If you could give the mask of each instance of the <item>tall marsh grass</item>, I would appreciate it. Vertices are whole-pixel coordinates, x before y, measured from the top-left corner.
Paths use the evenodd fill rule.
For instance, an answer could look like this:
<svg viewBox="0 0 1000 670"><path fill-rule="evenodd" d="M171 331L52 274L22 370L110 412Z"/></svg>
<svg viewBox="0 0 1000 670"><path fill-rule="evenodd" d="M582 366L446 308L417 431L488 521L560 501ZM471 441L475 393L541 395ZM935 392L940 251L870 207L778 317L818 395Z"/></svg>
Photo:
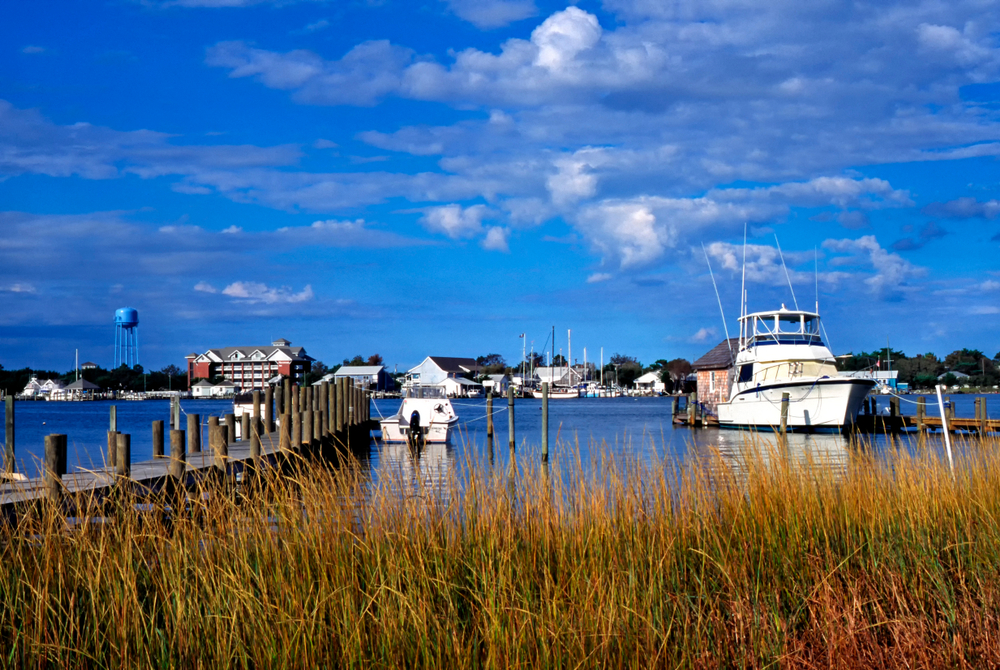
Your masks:
<svg viewBox="0 0 1000 670"><path fill-rule="evenodd" d="M989 439L970 441L954 477L934 454L901 450L873 459L863 447L852 449L847 469L835 477L783 456L781 449L750 439L738 470L725 460L675 467L610 461L591 468L524 465L519 472L491 472L485 464L469 463L471 475L440 490L383 474L375 488L357 469L302 465L281 476L267 473L253 493L194 495L182 514L164 514L162 506L105 508L100 519L67 519L64 511L43 507L0 532L0 663L7 667L604 667L920 667L997 666L1000 657L1000 444Z"/></svg>

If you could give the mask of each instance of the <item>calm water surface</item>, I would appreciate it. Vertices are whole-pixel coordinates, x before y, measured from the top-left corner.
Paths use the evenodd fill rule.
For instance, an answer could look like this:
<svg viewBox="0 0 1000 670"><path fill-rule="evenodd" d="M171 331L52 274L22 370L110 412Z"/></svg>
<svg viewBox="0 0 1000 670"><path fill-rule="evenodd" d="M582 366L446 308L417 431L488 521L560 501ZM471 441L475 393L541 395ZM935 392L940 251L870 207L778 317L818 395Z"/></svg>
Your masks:
<svg viewBox="0 0 1000 670"><path fill-rule="evenodd" d="M605 458L629 458L645 464L657 464L665 460L684 464L694 459L722 457L737 465L748 438L746 432L673 428L670 397L550 400L550 459L558 468L575 469L578 463L588 473ZM68 462L71 470L103 467L111 405L117 406L118 430L131 434L133 461L151 459L152 437L151 422L158 419L169 423L169 400L150 400L126 402L20 402L16 404L16 456L19 472L35 475L44 452L44 436L51 433L68 434ZM453 400L462 428L449 445L429 446L416 455L404 445L382 445L373 441L361 462L376 476L379 471L393 470L436 480L472 462L500 467L509 467L507 404L505 398L494 400L495 445L491 450L486 438L486 403L484 399ZM850 441L839 435L789 435L787 447L789 455L813 466L837 471L847 467ZM538 459L541 440L541 400L517 399L515 403L516 459ZM198 413L206 425L209 416L221 416L232 411L231 400L182 400L182 414ZM398 409L399 399L373 400L372 418L391 415ZM974 395L954 395L957 416L973 417ZM905 396L900 404L904 414L914 414L916 396ZM1000 415L1000 396L987 395L991 415ZM871 449L884 448L885 437L870 437ZM936 398L927 397L929 415L937 415ZM774 444L773 435L761 434L757 437L763 444ZM888 407L888 397L878 397L879 408ZM203 425L203 444L207 444L207 427Z"/></svg>

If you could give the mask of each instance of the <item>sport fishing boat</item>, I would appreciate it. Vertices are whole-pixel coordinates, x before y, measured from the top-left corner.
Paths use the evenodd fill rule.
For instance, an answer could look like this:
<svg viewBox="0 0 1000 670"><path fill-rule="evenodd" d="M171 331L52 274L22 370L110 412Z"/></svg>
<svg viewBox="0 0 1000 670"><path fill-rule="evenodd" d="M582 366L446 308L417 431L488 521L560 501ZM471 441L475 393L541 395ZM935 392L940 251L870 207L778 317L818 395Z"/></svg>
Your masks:
<svg viewBox="0 0 1000 670"><path fill-rule="evenodd" d="M719 427L773 429L781 424L782 394L789 394L787 428L794 431L839 431L855 422L864 399L877 383L872 379L851 377L838 373L833 356L820 335L820 318L818 313L786 309L783 304L779 310L748 314L740 318L739 350L735 354L729 401L717 403Z"/></svg>
<svg viewBox="0 0 1000 670"><path fill-rule="evenodd" d="M382 441L387 442L431 443L444 443L449 441L453 427L458 423L458 417L443 388L436 386L423 386L415 385L404 388L404 396L397 413L381 421Z"/></svg>

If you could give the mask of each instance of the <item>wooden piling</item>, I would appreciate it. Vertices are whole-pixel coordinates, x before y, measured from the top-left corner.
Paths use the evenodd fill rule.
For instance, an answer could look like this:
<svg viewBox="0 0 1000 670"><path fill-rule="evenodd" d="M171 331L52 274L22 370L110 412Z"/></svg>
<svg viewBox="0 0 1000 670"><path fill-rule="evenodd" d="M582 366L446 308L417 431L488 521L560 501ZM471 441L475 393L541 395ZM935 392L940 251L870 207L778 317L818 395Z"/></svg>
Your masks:
<svg viewBox="0 0 1000 670"><path fill-rule="evenodd" d="M5 399L5 446L3 464L3 472L10 474L15 471L15 401L14 397L8 395Z"/></svg>
<svg viewBox="0 0 1000 670"><path fill-rule="evenodd" d="M549 399L549 382L543 382L542 387L542 415L541 419L542 423L542 461L547 463L549 454L549 419L548 415Z"/></svg>
<svg viewBox="0 0 1000 670"><path fill-rule="evenodd" d="M301 450L302 438L302 413L296 410L291 414L291 433L290 440L291 448L297 450Z"/></svg>
<svg viewBox="0 0 1000 670"><path fill-rule="evenodd" d="M330 384L328 396L328 415L327 419L328 425L328 432L332 438L337 432L336 416L338 388L337 379L335 378Z"/></svg>
<svg viewBox="0 0 1000 670"><path fill-rule="evenodd" d="M187 433L188 449L188 453L200 453L202 444L201 435L200 414L188 414L188 428Z"/></svg>
<svg viewBox="0 0 1000 670"><path fill-rule="evenodd" d="M320 417L319 434L321 440L325 441L328 430L328 419L329 391L330 385L328 381L323 381L320 387L320 403L319 401Z"/></svg>
<svg viewBox="0 0 1000 670"><path fill-rule="evenodd" d="M292 384L290 378L286 377L283 381L282 388L282 405L280 415L287 415L291 413Z"/></svg>
<svg viewBox="0 0 1000 670"><path fill-rule="evenodd" d="M116 453L115 471L118 476L128 478L131 474L131 455L130 434L117 433L116 437L117 455Z"/></svg>
<svg viewBox="0 0 1000 670"><path fill-rule="evenodd" d="M261 451L261 394L260 390L254 390L252 394L253 412L250 428L250 451L255 460L259 458Z"/></svg>
<svg viewBox="0 0 1000 670"><path fill-rule="evenodd" d="M673 395L671 402L671 421L673 422L678 413L679 409L679 396Z"/></svg>
<svg viewBox="0 0 1000 670"><path fill-rule="evenodd" d="M62 434L51 434L45 437L44 444L45 471L44 476L44 484L47 498L53 502L59 502L62 498L63 489L62 478L66 474L67 444L67 436Z"/></svg>
<svg viewBox="0 0 1000 670"><path fill-rule="evenodd" d="M106 467L113 469L116 467L117 459L117 439L118 431L108 431L107 436L107 458Z"/></svg>
<svg viewBox="0 0 1000 670"><path fill-rule="evenodd" d="M508 403L509 442L509 447L512 452L515 450L515 426L514 403L514 395L512 387L508 386L508 391L507 395Z"/></svg>
<svg viewBox="0 0 1000 670"><path fill-rule="evenodd" d="M486 425L487 439L491 441L494 435L493 412L493 395L492 390L487 392L486 413Z"/></svg>
<svg viewBox="0 0 1000 670"><path fill-rule="evenodd" d="M986 397L982 397L977 400L979 400L978 414L979 431L980 435L985 435L987 430L987 420L988 420L986 408Z"/></svg>
<svg viewBox="0 0 1000 670"><path fill-rule="evenodd" d="M236 424L236 419L235 415L231 413L226 413L220 423L224 423L228 443L233 444L236 440L236 432L235 428Z"/></svg>
<svg viewBox="0 0 1000 670"><path fill-rule="evenodd" d="M312 435L312 429L313 413L311 409L306 409L302 412L301 429L302 432L300 442L300 446L307 447L311 445Z"/></svg>
<svg viewBox="0 0 1000 670"><path fill-rule="evenodd" d="M784 436L787 432L788 414L790 395L788 392L783 392L781 396L780 419L780 433Z"/></svg>
<svg viewBox="0 0 1000 670"><path fill-rule="evenodd" d="M152 422L152 454L154 459L163 457L164 453L164 421L160 420L156 420Z"/></svg>
<svg viewBox="0 0 1000 670"><path fill-rule="evenodd" d="M926 400L924 396L920 396L917 398L916 413L916 420L918 432L922 434L926 431Z"/></svg>
<svg viewBox="0 0 1000 670"><path fill-rule="evenodd" d="M696 426L696 408L695 393L690 393L686 399L686 410L688 421L688 425L692 428Z"/></svg>
<svg viewBox="0 0 1000 670"><path fill-rule="evenodd" d="M181 405L179 396L173 399L173 408L172 425L173 429L181 429Z"/></svg>
<svg viewBox="0 0 1000 670"><path fill-rule="evenodd" d="M185 431L181 430L170 430L170 462L168 470L168 475L176 481L181 481L184 477L186 469L185 444Z"/></svg>
<svg viewBox="0 0 1000 670"><path fill-rule="evenodd" d="M279 451L283 453L288 452L291 448L291 435L292 431L291 426L292 419L289 413L280 414L279 426L278 424L279 434Z"/></svg>
<svg viewBox="0 0 1000 670"><path fill-rule="evenodd" d="M313 412L312 431L313 429L311 444L312 448L316 449L320 447L322 439L322 418L323 412L316 408Z"/></svg>
<svg viewBox="0 0 1000 670"><path fill-rule="evenodd" d="M268 434L274 432L274 391L272 386L268 385L265 390L263 417L265 427L263 433Z"/></svg>
<svg viewBox="0 0 1000 670"><path fill-rule="evenodd" d="M251 416L249 412L243 412L241 415L241 441L246 442L250 442L251 422Z"/></svg>
<svg viewBox="0 0 1000 670"><path fill-rule="evenodd" d="M217 424L213 426L210 422L209 433L209 440L210 446L213 456L213 464L215 468L225 474L228 458L228 444L224 427Z"/></svg>
<svg viewBox="0 0 1000 670"><path fill-rule="evenodd" d="M117 408L115 405L111 405L109 413L109 431L113 432L117 432Z"/></svg>

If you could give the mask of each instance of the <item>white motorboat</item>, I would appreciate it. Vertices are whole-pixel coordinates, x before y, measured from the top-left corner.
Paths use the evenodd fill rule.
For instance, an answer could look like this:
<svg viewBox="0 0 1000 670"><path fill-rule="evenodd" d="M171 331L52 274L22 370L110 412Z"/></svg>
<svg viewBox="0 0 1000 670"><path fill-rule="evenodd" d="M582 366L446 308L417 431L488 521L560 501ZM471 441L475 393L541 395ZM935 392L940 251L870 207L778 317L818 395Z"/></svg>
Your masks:
<svg viewBox="0 0 1000 670"><path fill-rule="evenodd" d="M841 375L835 365L835 359L820 335L820 318L818 313L786 309L783 304L780 310L749 314L740 318L741 328L739 351L735 355L729 400L718 404L717 411L720 427L773 429L781 424L782 393L789 394L787 428L794 431L824 431L841 430L855 421L864 399L876 384L875 380Z"/></svg>
<svg viewBox="0 0 1000 670"><path fill-rule="evenodd" d="M449 441L453 427L458 423L458 417L450 401L440 386L415 386L406 387L405 393L397 413L381 421L382 441L390 442L444 443Z"/></svg>
<svg viewBox="0 0 1000 670"><path fill-rule="evenodd" d="M580 398L580 392L577 388L559 387L554 387L549 389L548 396L549 399L563 399ZM543 390L532 390L532 396L537 399L543 399Z"/></svg>

